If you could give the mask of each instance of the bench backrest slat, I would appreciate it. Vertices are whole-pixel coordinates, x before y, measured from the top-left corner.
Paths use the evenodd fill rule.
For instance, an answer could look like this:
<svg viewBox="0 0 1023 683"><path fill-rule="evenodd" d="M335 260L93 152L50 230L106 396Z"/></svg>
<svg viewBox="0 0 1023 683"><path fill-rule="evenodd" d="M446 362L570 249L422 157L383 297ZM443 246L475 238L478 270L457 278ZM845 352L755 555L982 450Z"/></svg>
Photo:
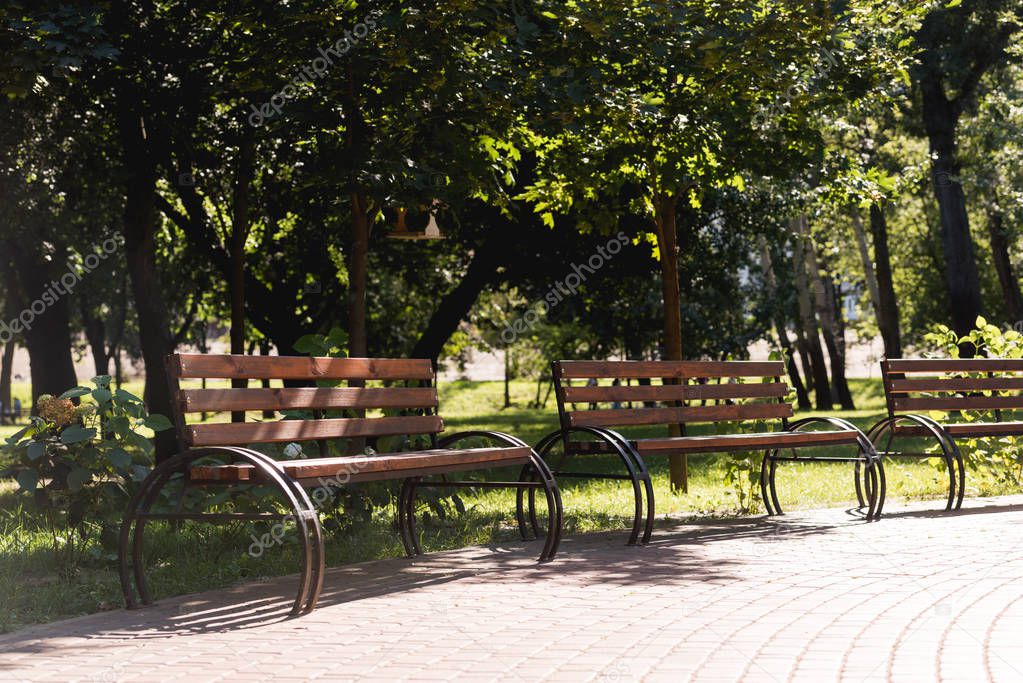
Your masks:
<svg viewBox="0 0 1023 683"><path fill-rule="evenodd" d="M714 400L752 398L780 398L787 395L789 389L785 383L776 382L749 384L728 383L720 384L692 384L593 386L564 386L564 398L567 403L585 403L647 401L663 402L672 401Z"/></svg>
<svg viewBox="0 0 1023 683"><path fill-rule="evenodd" d="M792 416L792 409L788 404L770 403L757 404L725 405L682 407L620 409L600 409L573 411L569 413L570 426L626 426L655 425L765 419L784 419Z"/></svg>
<svg viewBox="0 0 1023 683"><path fill-rule="evenodd" d="M785 420L793 415L792 406L784 400L788 393L788 385L781 379L785 371L782 361L557 361L552 366L562 428L589 426L598 427L640 426L747 420ZM572 386L572 380L588 382L586 386Z"/></svg>
<svg viewBox="0 0 1023 683"><path fill-rule="evenodd" d="M167 364L175 400L175 419L181 440L185 446L214 446L407 435L435 435L443 430L443 423L436 413L438 402L436 389L430 385L435 373L429 359L370 359L188 354L176 354L168 357ZM187 413L225 412L229 411L311 411L305 418L251 422L186 424ZM179 379L280 380L299 383L348 382L349 386L310 386L180 389ZM366 416L366 410L406 410L410 415ZM367 381L383 381L397 386L361 386ZM328 417L323 415L324 411L336 411Z"/></svg>
<svg viewBox="0 0 1023 683"><path fill-rule="evenodd" d="M1023 359L975 358L971 359L895 359L882 361L881 365L887 404L890 416L900 412L931 411L995 411L995 420L1001 420L1001 410L1023 410Z"/></svg>
<svg viewBox="0 0 1023 683"><path fill-rule="evenodd" d="M170 365L178 378L277 379L310 380L432 380L434 376L432 364L428 359L397 359L341 358L286 356L266 356L195 354L175 354L170 357Z"/></svg>
<svg viewBox="0 0 1023 683"><path fill-rule="evenodd" d="M299 388L189 389L179 391L179 404L184 412L195 412L285 410L318 409L322 410L341 409L430 408L436 408L438 404L436 389L430 387L402 388L348 387L337 388L315 387Z"/></svg>
<svg viewBox="0 0 1023 683"><path fill-rule="evenodd" d="M268 422L216 423L191 425L185 426L185 441L193 446L218 446L261 443L304 441L314 441L329 439L387 436L438 433L443 430L442 418L435 416L403 416L399 417L314 419L308 420L285 420Z"/></svg>

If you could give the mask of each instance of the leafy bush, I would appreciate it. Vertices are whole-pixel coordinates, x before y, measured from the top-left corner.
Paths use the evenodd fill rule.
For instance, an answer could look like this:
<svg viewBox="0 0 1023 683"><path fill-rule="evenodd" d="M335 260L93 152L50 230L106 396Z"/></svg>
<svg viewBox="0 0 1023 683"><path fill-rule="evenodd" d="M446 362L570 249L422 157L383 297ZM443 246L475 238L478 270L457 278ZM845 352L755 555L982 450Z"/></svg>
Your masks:
<svg viewBox="0 0 1023 683"><path fill-rule="evenodd" d="M143 400L122 389L111 390L109 375L92 378L93 387L77 386L56 397L42 394L37 401L37 416L30 417L30 424L7 439L3 448L14 460L13 470L21 491L30 496L51 536L55 562L62 576L69 578L76 573L89 542L98 529L101 544L94 552L102 554L102 546L116 547L116 529L131 489L148 474L154 444L139 431L144 428L159 431L172 427L170 421L162 415L148 415Z"/></svg>
<svg viewBox="0 0 1023 683"><path fill-rule="evenodd" d="M1023 334L1015 330L1004 330L987 322L985 318L977 317L974 330L961 337L945 325L939 325L931 332L925 335L925 340L935 352L946 354L951 358L959 358L963 347L972 347L975 356L1016 359L1023 358ZM956 441L967 465L974 470L982 468L988 469L1001 483L1019 485L1023 479L1023 450L1019 446L1017 437L999 437L957 438ZM989 411L961 411L961 421L969 422L993 419ZM948 420L948 413L932 410L929 415L940 422ZM953 373L957 377L987 377L986 373ZM1007 392L987 391L984 395L1003 395ZM939 461L936 466L945 468L944 461Z"/></svg>

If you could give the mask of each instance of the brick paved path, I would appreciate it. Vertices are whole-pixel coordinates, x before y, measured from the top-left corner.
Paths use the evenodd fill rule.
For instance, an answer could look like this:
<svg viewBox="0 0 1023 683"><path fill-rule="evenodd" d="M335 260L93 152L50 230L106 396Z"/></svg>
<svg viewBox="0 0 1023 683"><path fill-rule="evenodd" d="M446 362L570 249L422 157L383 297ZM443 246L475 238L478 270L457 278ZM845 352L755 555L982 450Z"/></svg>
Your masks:
<svg viewBox="0 0 1023 683"><path fill-rule="evenodd" d="M414 563L400 558L331 570L325 596L315 614L296 620L281 619L293 583L284 580L166 601L146 610L109 612L0 636L0 680L58 681L439 680L673 681L1023 681L1023 497L971 500L960 515L927 512L934 504L894 507L880 523L866 525L840 510L806 511L773 521L759 518L682 525L659 530L650 548L624 548L624 533L569 537L557 562L539 567L530 560L531 546L476 549L431 555Z"/></svg>

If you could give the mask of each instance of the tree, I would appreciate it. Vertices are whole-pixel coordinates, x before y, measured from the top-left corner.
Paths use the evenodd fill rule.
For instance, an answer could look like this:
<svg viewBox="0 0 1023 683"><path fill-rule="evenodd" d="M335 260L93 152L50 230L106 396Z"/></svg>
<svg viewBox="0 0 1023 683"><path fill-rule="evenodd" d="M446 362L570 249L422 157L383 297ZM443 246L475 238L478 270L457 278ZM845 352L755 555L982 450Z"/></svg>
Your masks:
<svg viewBox="0 0 1023 683"><path fill-rule="evenodd" d="M1023 10L1018 3L1007 0L973 0L936 8L927 15L917 35L917 42L921 49L919 63L912 73L919 92L922 123L930 146L934 194L939 206L945 277L953 330L960 336L966 335L983 309L979 275L974 244L971 234L965 196L960 179L961 163L958 153L958 127L963 114L975 107L978 87L984 74L1009 60L1007 48L1019 31ZM965 346L963 353L972 353Z"/></svg>

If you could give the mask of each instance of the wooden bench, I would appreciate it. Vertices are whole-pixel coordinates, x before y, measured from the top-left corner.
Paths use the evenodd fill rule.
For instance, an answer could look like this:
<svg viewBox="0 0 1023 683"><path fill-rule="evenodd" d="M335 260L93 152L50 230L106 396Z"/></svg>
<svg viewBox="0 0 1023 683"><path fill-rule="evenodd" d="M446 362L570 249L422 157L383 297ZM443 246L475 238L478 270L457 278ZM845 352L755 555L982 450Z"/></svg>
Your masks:
<svg viewBox="0 0 1023 683"><path fill-rule="evenodd" d="M154 468L130 502L120 532L120 577L128 608L136 605L132 578L143 604L151 603L142 554L144 529L148 520L221 522L242 521L295 523L305 565L291 614L313 611L322 588L324 568L323 534L316 508L305 489L339 487L350 483L396 479L403 481L397 500L398 526L406 552L411 556L422 553L415 526L416 490L426 487L479 488L512 487L530 492L530 501L542 489L548 506L546 537L539 559L546 562L555 556L561 535L562 513L560 494L545 462L522 440L499 432L474 431L443 435L432 363L424 359L363 359L181 354L168 357L168 370L176 405L174 418L182 452ZM272 486L289 512L241 512L229 510L182 510L187 490L250 485ZM252 422L188 424L185 417L190 413L232 411L292 411L289 419ZM290 386L274 388L233 388L181 389L178 380L195 378L241 380L284 380L288 385L326 383L334 386ZM249 447L250 444L317 443L322 457L279 461ZM518 481L451 481L445 476L452 472L521 466ZM372 448L404 451L328 457L322 451L328 439L365 439ZM173 480L183 483L177 508L161 513L152 510L166 484ZM529 536L522 506L518 509L518 523L523 539ZM486 442L488 447L453 448L470 439ZM426 448L409 448L399 442L416 437ZM541 532L534 513L530 519L533 535Z"/></svg>
<svg viewBox="0 0 1023 683"><path fill-rule="evenodd" d="M883 469L868 438L852 424L839 418L812 417L789 423L794 411L787 399L784 362L714 361L558 361L553 364L553 378L560 419L560 429L544 438L535 448L548 462L557 477L621 479L632 483L635 507L629 544L650 541L654 512L654 496L645 457L712 452L764 451L759 482L763 500L769 514L782 513L774 480L779 461L850 461L865 465L863 490L857 478L857 490L868 499L862 506L869 521L881 515L885 490ZM623 474L569 471L564 467L572 456L606 454L617 456L627 472ZM679 436L625 437L613 428L677 425ZM737 433L724 422L772 422L778 429L753 433ZM856 455L797 454L802 448L854 446ZM709 435L687 435L687 424L718 423L728 432ZM560 443L562 458L552 463L552 451ZM644 490L646 497L646 524L642 528ZM812 426L828 429L808 430ZM780 454L791 449L792 455Z"/></svg>
<svg viewBox="0 0 1023 683"><path fill-rule="evenodd" d="M946 510L960 509L965 493L965 469L963 459L955 438L1023 436L1023 422L1018 419L1005 419L1005 411L1023 410L1023 359L971 359L890 359L881 362L888 416L877 423L868 434L876 447L885 439L885 446L878 451L882 457L923 458L937 457L933 452L891 450L893 441L897 437L933 439L939 446L947 468L949 481ZM972 421L936 420L925 412L936 411L961 416L963 411L978 412L980 418Z"/></svg>

